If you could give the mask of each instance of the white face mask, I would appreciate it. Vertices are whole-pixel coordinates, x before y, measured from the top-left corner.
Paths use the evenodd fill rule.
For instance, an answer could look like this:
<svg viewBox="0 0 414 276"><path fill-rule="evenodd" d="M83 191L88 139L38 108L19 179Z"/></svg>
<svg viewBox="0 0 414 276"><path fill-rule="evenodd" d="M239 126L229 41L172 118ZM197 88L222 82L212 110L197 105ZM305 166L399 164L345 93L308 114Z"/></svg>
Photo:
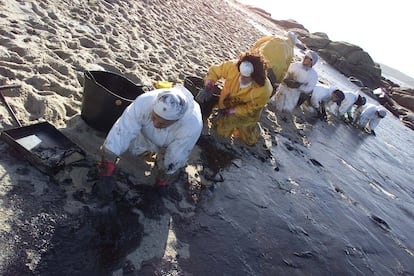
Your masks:
<svg viewBox="0 0 414 276"><path fill-rule="evenodd" d="M251 85L253 81L245 82L242 81L241 77L239 77L240 90L241 89L245 88Z"/></svg>
<svg viewBox="0 0 414 276"><path fill-rule="evenodd" d="M250 77L254 70L253 64L252 63L247 61L244 61L240 63L239 70L241 75L248 77Z"/></svg>

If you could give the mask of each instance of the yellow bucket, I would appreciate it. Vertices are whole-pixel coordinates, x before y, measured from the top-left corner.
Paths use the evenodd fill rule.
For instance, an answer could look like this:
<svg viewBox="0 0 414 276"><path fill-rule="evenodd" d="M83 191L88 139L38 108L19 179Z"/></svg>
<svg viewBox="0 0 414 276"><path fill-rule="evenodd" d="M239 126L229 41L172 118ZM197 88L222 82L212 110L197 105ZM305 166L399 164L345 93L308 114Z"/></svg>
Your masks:
<svg viewBox="0 0 414 276"><path fill-rule="evenodd" d="M164 81L158 81L154 82L153 86L158 89L163 88L171 88L173 87L173 83L172 82Z"/></svg>

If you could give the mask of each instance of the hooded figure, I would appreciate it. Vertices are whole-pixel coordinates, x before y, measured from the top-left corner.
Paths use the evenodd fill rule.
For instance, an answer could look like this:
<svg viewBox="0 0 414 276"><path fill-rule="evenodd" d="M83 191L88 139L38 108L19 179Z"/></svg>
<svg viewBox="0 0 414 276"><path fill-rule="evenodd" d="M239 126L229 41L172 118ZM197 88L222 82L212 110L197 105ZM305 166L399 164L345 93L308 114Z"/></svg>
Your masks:
<svg viewBox="0 0 414 276"><path fill-rule="evenodd" d="M322 84L317 84L313 90L311 97L311 104L317 111L319 115L326 118L325 110L327 107L332 114L338 114L338 110L342 103L345 97L344 93L336 88L335 87Z"/></svg>
<svg viewBox="0 0 414 276"><path fill-rule="evenodd" d="M307 57L311 59L312 61L312 66L313 66L318 62L319 58L319 57L316 52L315 52L311 50L307 50L305 54L305 57Z"/></svg>
<svg viewBox="0 0 414 276"><path fill-rule="evenodd" d="M199 104L195 102L192 93L182 86L177 86L173 88L159 89L148 92L141 95L131 104L126 109L121 116L115 123L108 134L104 143L104 149L116 156L120 156L129 149L133 153L138 155L147 152L163 152L164 154L162 163L158 165L160 169L167 174L172 174L185 165L191 152L201 133L202 125L201 113Z"/></svg>
<svg viewBox="0 0 414 276"><path fill-rule="evenodd" d="M359 127L364 128L368 128L368 130L370 130L372 134L375 134L374 130L378 125L381 119L383 119L386 115L387 114L385 108L371 103L368 103L363 106L357 109L356 114L354 121Z"/></svg>
<svg viewBox="0 0 414 276"><path fill-rule="evenodd" d="M224 85L221 91L217 106L218 110L213 119L219 135L228 138L232 136L239 137L246 145L253 145L257 142L260 132L258 124L263 107L267 104L272 92L272 87L270 82L266 75L266 64L262 55L256 51L242 53L237 60L224 62L218 65L211 66L205 79L205 83L214 83L221 79L225 79Z"/></svg>
<svg viewBox="0 0 414 276"><path fill-rule="evenodd" d="M318 56L315 52L308 50L301 62L292 63L277 90L275 95L271 98L270 103L271 105L275 106L276 110L285 112L292 112L298 102L301 93L310 94L317 83L318 79L318 75L316 71L313 67L318 60Z"/></svg>
<svg viewBox="0 0 414 276"><path fill-rule="evenodd" d="M297 36L292 32L288 32L286 37L276 36L275 35L262 37L258 41L253 44L252 49L258 49L262 54L265 58L268 64L269 70L269 77L272 83L280 83L283 79L293 58L294 54L294 47L297 42Z"/></svg>
<svg viewBox="0 0 414 276"><path fill-rule="evenodd" d="M345 120L345 115L347 115L348 119L352 120L352 109L354 105L358 108L366 103L366 98L360 95L359 94L358 92L344 91L344 99L339 107L339 110L338 115L343 116Z"/></svg>

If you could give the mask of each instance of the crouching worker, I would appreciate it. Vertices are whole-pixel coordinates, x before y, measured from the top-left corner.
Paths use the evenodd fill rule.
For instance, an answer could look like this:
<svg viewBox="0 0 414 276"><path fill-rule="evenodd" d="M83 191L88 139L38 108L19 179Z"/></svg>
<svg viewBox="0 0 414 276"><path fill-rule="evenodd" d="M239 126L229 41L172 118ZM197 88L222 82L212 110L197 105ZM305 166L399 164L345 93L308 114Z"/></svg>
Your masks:
<svg viewBox="0 0 414 276"><path fill-rule="evenodd" d="M312 92L311 98L311 102L312 106L316 109L317 113L317 117L325 121L327 120L327 115L326 111L327 107L330 107L330 112L337 116L340 106L345 97L343 92L335 87L322 84L317 84Z"/></svg>
<svg viewBox="0 0 414 276"><path fill-rule="evenodd" d="M242 53L237 60L224 62L220 64L210 67L207 75L205 78L205 87L212 87L218 80L223 79L225 80L215 112L211 120L216 127L217 132L220 136L228 138L232 136L237 137L247 145L252 146L256 143L260 134L259 119L264 106L267 104L272 92L272 86L267 76L267 65L261 53L256 50ZM211 89L202 89L196 98L198 102L203 103L212 97Z"/></svg>
<svg viewBox="0 0 414 276"><path fill-rule="evenodd" d="M157 162L157 170L155 184L156 187L167 186L171 175L181 168L185 166L191 152L200 135L202 127L201 111L199 105L194 101L193 96L185 87L177 86L172 88L152 90L141 95L130 105L126 109L110 130L103 145L102 150L104 155L101 164L101 175L110 176L114 173L117 161L123 153L129 150L134 154L139 155L145 155L145 153L154 152L162 155L162 158L156 157L162 162Z"/></svg>
<svg viewBox="0 0 414 276"><path fill-rule="evenodd" d="M386 115L387 114L385 108L369 103L365 104L367 105L362 106L356 110L355 114L356 114L354 121L361 129L364 129L374 136L376 136L375 129L378 125L381 119L383 119Z"/></svg>
<svg viewBox="0 0 414 276"><path fill-rule="evenodd" d="M348 122L352 122L353 120L353 115L352 113L354 105L356 110L357 109L366 104L366 99L365 97L353 92L349 91L344 91L344 99L339 107L339 115L343 121Z"/></svg>

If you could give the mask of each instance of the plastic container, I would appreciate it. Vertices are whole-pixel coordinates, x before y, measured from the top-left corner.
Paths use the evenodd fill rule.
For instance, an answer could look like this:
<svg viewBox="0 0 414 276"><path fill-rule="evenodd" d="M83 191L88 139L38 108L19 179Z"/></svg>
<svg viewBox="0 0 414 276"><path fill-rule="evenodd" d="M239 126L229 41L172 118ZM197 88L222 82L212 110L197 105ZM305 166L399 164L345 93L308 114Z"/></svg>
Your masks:
<svg viewBox="0 0 414 276"><path fill-rule="evenodd" d="M130 104L140 95L144 93L143 85L137 85L130 80L122 76L112 72L104 71L85 71L84 76L84 85L83 98L81 112L81 116L84 121L94 129L107 133L126 108Z"/></svg>
<svg viewBox="0 0 414 276"><path fill-rule="evenodd" d="M18 151L20 156L24 158L37 168L44 173L51 175L56 173L65 166L84 159L86 154L83 150L52 125L47 122L43 122L32 125L24 126L3 131L0 137L14 149Z"/></svg>
<svg viewBox="0 0 414 276"><path fill-rule="evenodd" d="M173 86L173 82L163 81L157 81L155 82L154 82L153 86L158 89L165 88L172 88Z"/></svg>

